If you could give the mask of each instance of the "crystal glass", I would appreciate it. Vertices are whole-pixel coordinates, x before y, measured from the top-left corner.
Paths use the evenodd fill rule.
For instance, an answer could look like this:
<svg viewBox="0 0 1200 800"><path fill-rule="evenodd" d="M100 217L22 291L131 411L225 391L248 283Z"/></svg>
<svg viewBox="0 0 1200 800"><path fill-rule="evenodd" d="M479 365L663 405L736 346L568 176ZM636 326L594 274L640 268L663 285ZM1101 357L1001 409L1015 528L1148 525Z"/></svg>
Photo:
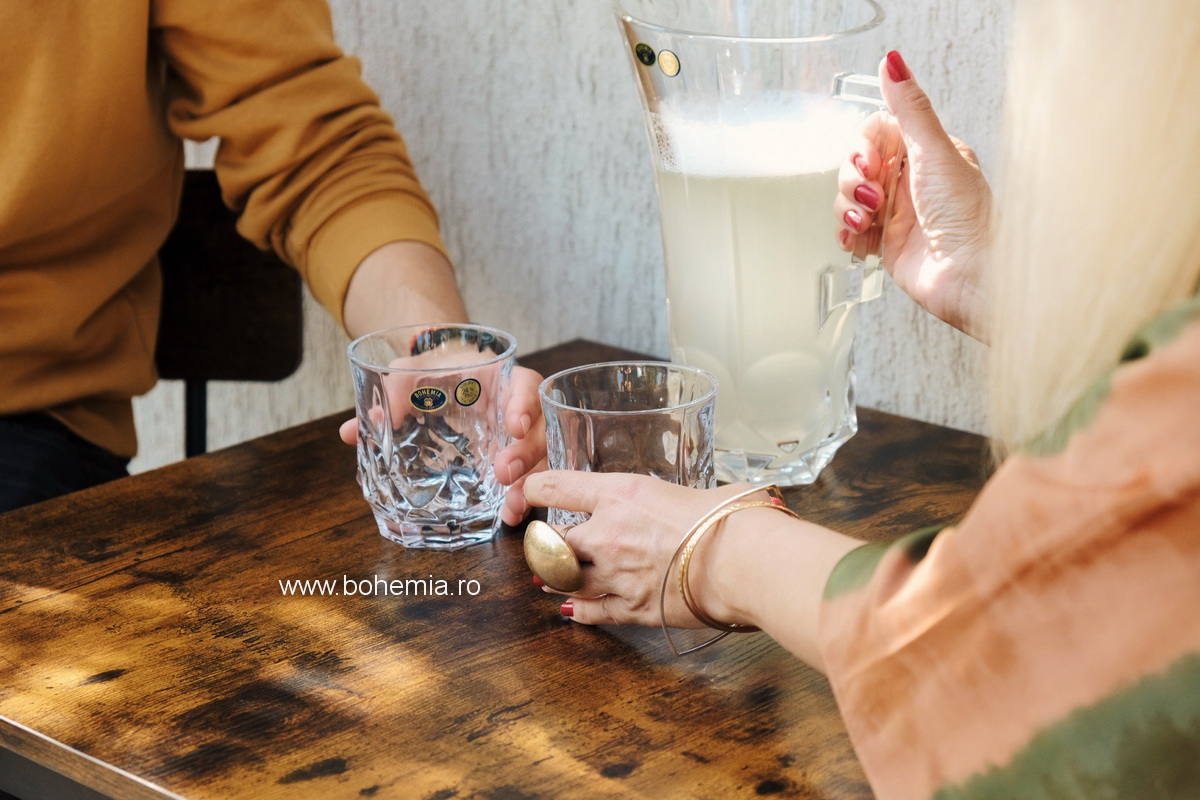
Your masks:
<svg viewBox="0 0 1200 800"><path fill-rule="evenodd" d="M626 472L648 475L680 485L705 488L715 485L713 469L713 424L718 382L711 374L693 367L662 362L611 362L588 365L559 372L545 379L539 389L547 433L548 462L551 468L600 472ZM585 517L581 514L551 508L548 521L555 525L579 524Z"/></svg>
<svg viewBox="0 0 1200 800"><path fill-rule="evenodd" d="M516 344L511 334L472 324L410 326L373 333L351 342L348 351L355 391L358 426L358 478L382 535L407 547L451 550L493 539L498 532L504 488L494 476L493 460L509 441L501 416L508 397Z"/></svg>

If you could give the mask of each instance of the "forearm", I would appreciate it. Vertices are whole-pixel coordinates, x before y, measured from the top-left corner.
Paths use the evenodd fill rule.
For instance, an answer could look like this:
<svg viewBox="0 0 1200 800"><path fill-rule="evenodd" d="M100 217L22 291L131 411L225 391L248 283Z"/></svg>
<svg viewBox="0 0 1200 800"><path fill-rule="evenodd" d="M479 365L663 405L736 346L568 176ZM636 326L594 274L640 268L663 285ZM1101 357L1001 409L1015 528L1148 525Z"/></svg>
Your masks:
<svg viewBox="0 0 1200 800"><path fill-rule="evenodd" d="M420 241L391 242L370 253L354 272L345 299L343 314L346 330L353 337L385 328L432 322L466 322L468 317L451 265L436 249Z"/></svg>
<svg viewBox="0 0 1200 800"><path fill-rule="evenodd" d="M824 663L818 647L818 624L825 585L834 567L845 554L864 543L858 540L811 523L796 520L769 509L750 509L731 515L701 543L693 557L690 579L691 589L704 611L719 621L757 625L808 664L824 673Z"/></svg>

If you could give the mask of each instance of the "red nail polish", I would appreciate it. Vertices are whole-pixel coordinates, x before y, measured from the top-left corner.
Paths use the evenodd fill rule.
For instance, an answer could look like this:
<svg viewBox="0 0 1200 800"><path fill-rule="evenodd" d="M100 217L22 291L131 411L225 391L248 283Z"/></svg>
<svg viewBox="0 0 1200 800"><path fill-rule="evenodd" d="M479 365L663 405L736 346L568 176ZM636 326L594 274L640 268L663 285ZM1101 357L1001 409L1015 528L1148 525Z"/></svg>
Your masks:
<svg viewBox="0 0 1200 800"><path fill-rule="evenodd" d="M848 245L849 239L851 232L845 228L839 229L838 238L839 243L843 248Z"/></svg>
<svg viewBox="0 0 1200 800"><path fill-rule="evenodd" d="M573 607L573 601L568 600L560 606L560 613L566 617L573 617L574 610Z"/></svg>
<svg viewBox="0 0 1200 800"><path fill-rule="evenodd" d="M853 158L853 163L863 177L865 178L868 166L868 162L864 156L860 154L856 154Z"/></svg>
<svg viewBox="0 0 1200 800"><path fill-rule="evenodd" d="M857 232L862 223L863 219L861 215L854 209L850 209L844 213L844 221L847 226Z"/></svg>
<svg viewBox="0 0 1200 800"><path fill-rule="evenodd" d="M855 200L873 212L878 209L881 199L878 193L872 188L866 185L860 185L855 189L854 194Z"/></svg>
<svg viewBox="0 0 1200 800"><path fill-rule="evenodd" d="M889 76L893 82L903 82L909 80L911 76L902 56L894 50L887 53L886 59L887 69Z"/></svg>
<svg viewBox="0 0 1200 800"><path fill-rule="evenodd" d="M534 575L532 579L533 584L539 588L545 585L543 580L538 576Z"/></svg>

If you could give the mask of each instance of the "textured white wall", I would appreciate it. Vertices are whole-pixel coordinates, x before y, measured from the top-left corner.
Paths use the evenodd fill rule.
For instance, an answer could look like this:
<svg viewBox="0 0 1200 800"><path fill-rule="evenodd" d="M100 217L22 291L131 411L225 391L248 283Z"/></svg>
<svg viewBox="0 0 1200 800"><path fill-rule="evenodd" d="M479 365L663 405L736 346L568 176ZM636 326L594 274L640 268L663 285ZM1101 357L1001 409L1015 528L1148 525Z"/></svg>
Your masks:
<svg viewBox="0 0 1200 800"><path fill-rule="evenodd" d="M658 354L668 353L658 224L650 165L632 77L607 0L332 0L338 37L345 50L362 58L365 73L404 134L422 179L441 212L442 226L474 319L512 331L526 352L579 336ZM1012 0L887 0L886 46L899 49L942 113L947 128L975 146L988 169L994 164ZM861 404L970 430L983 430L981 347L941 323L928 318L891 285L881 300L866 307L859 336L858 367ZM343 355L346 338L311 300L307 309L305 362L297 376L276 385L213 386L210 392L210 447L215 448L349 407L353 401ZM136 404L143 450L132 468L147 469L182 457L181 388L165 383Z"/></svg>

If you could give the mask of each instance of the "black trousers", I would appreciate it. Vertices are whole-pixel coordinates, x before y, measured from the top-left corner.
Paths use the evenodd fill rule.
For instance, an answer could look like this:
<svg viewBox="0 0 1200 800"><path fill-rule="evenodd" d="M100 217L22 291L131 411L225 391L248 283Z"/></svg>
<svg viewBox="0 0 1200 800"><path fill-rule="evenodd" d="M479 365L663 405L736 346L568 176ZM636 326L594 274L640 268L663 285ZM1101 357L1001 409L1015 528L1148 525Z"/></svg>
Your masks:
<svg viewBox="0 0 1200 800"><path fill-rule="evenodd" d="M128 475L128 461L82 438L48 415L36 413L0 417L0 513L96 485Z"/></svg>

